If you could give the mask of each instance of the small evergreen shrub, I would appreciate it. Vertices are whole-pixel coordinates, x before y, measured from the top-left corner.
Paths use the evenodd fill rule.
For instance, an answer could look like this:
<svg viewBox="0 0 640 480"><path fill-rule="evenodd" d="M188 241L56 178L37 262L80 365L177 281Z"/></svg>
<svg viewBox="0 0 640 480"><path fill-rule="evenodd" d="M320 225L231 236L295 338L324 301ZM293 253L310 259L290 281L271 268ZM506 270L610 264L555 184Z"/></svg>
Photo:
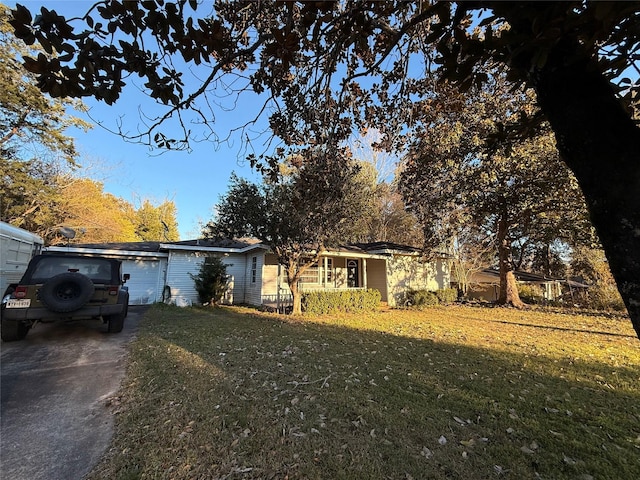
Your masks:
<svg viewBox="0 0 640 480"><path fill-rule="evenodd" d="M438 305L439 301L438 298L434 292L426 290L408 290L406 293L406 304L409 306L418 307Z"/></svg>
<svg viewBox="0 0 640 480"><path fill-rule="evenodd" d="M444 288L436 291L435 294L440 304L449 304L453 303L457 300L458 294L457 289L453 288Z"/></svg>
<svg viewBox="0 0 640 480"><path fill-rule="evenodd" d="M375 289L368 289L366 290L319 291L305 292L302 296L302 308L305 313L316 315L329 314L342 312L347 313L374 311L379 307L381 296L380 292Z"/></svg>
<svg viewBox="0 0 640 480"><path fill-rule="evenodd" d="M203 304L208 304L212 306L216 305L223 297L227 289L227 284L229 277L226 273L226 266L222 260L218 257L208 256L201 265L198 275L189 274L194 281L199 300Z"/></svg>

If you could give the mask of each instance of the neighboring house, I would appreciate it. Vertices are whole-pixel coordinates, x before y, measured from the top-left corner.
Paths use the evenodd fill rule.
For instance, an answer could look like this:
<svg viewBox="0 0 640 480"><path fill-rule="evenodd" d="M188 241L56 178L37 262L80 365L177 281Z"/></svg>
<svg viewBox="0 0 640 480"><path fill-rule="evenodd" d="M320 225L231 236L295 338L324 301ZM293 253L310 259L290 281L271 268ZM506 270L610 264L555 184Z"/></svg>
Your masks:
<svg viewBox="0 0 640 480"><path fill-rule="evenodd" d="M467 293L467 298L472 299L484 300L490 302L497 301L499 296L500 278L500 273L498 269L487 268L478 272L472 273L469 280L469 289ZM518 283L538 286L544 299L547 300L555 300L560 298L562 294L562 285L565 281L561 279L546 277L542 275L520 271L515 271L514 274Z"/></svg>
<svg viewBox="0 0 640 480"><path fill-rule="evenodd" d="M274 305L291 300L284 270L268 247L253 239L235 240L196 240L172 242L142 242L99 244L78 244L66 247L48 247L45 251L96 254L122 259L124 272L132 275L128 283L131 304L143 304L180 299L197 303L198 297L190 274L197 274L204 258L209 255L217 255L224 259L230 277L228 290L222 302L227 304ZM302 291L374 288L380 291L382 301L394 306L403 303L406 289L423 289L434 290L447 287L450 282L448 259L444 256L432 261L424 261L419 249L385 242L376 242L343 246L324 253L317 264L306 271L300 283Z"/></svg>

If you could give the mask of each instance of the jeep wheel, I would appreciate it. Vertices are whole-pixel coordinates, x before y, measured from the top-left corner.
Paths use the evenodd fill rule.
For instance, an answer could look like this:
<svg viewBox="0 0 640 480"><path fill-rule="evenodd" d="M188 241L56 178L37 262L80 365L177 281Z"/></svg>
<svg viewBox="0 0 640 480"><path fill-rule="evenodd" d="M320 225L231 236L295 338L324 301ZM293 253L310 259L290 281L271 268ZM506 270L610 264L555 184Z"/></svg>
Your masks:
<svg viewBox="0 0 640 480"><path fill-rule="evenodd" d="M2 319L0 328L1 328L0 336L3 341L7 342L21 340L25 338L31 326L28 326L21 321L13 320L8 320Z"/></svg>
<svg viewBox="0 0 640 480"><path fill-rule="evenodd" d="M123 329L125 318L124 311L120 312L121 313L111 315L107 317L108 326L107 331L110 333L120 333Z"/></svg>
<svg viewBox="0 0 640 480"><path fill-rule="evenodd" d="M54 276L46 282L40 290L40 299L43 304L53 312L62 313L72 312L81 308L87 303L94 293L95 289L92 281L84 275L72 272L68 272Z"/></svg>

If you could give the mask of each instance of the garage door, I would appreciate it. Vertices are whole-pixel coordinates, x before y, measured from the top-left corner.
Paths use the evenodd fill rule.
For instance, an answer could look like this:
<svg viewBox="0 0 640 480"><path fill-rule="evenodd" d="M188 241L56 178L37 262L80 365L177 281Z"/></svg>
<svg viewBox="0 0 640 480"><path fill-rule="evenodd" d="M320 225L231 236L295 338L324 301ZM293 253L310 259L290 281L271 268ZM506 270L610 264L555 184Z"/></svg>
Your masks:
<svg viewBox="0 0 640 480"><path fill-rule="evenodd" d="M131 278L126 284L129 289L130 298L129 305L142 305L151 304L157 301L161 301L162 293L164 271L163 267L167 262L157 259L140 259L138 260L124 260L122 266L124 274L129 273Z"/></svg>

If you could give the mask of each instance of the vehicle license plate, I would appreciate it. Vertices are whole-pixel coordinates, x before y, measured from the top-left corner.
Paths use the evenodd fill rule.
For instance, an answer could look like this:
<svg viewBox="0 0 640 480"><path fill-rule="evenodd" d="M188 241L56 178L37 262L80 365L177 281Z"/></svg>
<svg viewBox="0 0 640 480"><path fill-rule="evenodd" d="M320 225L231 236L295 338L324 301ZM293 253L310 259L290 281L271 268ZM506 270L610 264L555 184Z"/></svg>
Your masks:
<svg viewBox="0 0 640 480"><path fill-rule="evenodd" d="M6 304L6 308L26 308L30 307L30 305L31 299L9 299Z"/></svg>

